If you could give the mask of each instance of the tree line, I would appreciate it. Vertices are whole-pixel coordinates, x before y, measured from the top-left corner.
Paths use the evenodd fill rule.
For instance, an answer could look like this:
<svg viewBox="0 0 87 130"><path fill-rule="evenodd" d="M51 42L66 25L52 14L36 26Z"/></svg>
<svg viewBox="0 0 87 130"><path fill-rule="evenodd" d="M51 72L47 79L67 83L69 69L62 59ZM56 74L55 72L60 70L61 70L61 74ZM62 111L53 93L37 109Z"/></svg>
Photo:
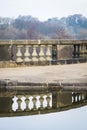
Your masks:
<svg viewBox="0 0 87 130"><path fill-rule="evenodd" d="M87 18L80 14L75 14L67 17L63 17L60 19L56 17L55 18L51 18L46 21L40 21L39 19L29 15L30 16L21 16L21 15L14 19L15 18L0 17L0 39L8 40L12 39L13 40L22 39L20 40L27 39L87 39Z"/></svg>

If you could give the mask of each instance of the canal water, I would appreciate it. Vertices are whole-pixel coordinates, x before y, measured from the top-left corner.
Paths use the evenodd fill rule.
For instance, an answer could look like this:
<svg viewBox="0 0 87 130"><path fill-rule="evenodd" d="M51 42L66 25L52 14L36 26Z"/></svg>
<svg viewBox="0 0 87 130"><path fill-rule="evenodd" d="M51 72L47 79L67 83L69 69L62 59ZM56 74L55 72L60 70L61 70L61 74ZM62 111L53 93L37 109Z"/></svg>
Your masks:
<svg viewBox="0 0 87 130"><path fill-rule="evenodd" d="M51 92L46 92L42 93L42 92L37 93L37 92L32 93L28 92L22 92L18 93L12 92L0 92L0 130L87 130L87 94L86 90L85 92L61 91L55 91Z"/></svg>

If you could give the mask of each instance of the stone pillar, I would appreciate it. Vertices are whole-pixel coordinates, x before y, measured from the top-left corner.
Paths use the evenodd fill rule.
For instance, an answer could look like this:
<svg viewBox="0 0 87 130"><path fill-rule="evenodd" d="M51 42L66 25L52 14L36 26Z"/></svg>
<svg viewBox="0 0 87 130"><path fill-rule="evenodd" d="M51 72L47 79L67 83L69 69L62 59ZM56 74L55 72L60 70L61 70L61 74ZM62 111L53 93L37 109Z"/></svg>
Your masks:
<svg viewBox="0 0 87 130"><path fill-rule="evenodd" d="M1 45L0 48L0 61L10 61L12 56L11 51L11 45Z"/></svg>
<svg viewBox="0 0 87 130"><path fill-rule="evenodd" d="M53 91L55 92L52 92L52 108L56 109L57 107L57 95L58 97L57 92Z"/></svg>
<svg viewBox="0 0 87 130"><path fill-rule="evenodd" d="M68 106L72 104L72 93L68 92L70 93L66 92L58 92L57 101L57 107L61 107Z"/></svg>
<svg viewBox="0 0 87 130"><path fill-rule="evenodd" d="M52 108L54 108L54 109L62 107L71 105L72 103L72 93L68 92L70 93L66 92L52 92Z"/></svg>
<svg viewBox="0 0 87 130"><path fill-rule="evenodd" d="M12 97L0 97L0 113L2 113L11 112L12 110L12 105L13 101L12 103Z"/></svg>

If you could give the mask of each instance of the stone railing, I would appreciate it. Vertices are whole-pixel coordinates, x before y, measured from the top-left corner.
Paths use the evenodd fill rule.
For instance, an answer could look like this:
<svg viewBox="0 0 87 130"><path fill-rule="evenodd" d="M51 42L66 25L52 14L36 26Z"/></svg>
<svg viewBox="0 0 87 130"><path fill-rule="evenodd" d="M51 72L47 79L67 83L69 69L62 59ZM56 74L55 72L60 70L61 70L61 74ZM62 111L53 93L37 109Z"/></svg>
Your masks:
<svg viewBox="0 0 87 130"><path fill-rule="evenodd" d="M11 66L26 65L38 65L55 64L62 64L71 63L86 62L87 60L87 40L23 40L16 41L9 40L11 41L0 41L0 59L1 63L0 64L2 63L1 67L4 67L6 62L7 64L7 66ZM3 63L4 61L4 65Z"/></svg>

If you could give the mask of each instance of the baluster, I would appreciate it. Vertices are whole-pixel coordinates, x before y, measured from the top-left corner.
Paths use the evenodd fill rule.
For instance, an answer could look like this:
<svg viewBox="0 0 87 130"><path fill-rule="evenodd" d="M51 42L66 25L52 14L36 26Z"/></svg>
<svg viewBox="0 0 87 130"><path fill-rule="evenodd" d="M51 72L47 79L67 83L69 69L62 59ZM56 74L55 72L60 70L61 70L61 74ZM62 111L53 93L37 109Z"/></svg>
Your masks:
<svg viewBox="0 0 87 130"><path fill-rule="evenodd" d="M77 103L77 95L76 93L75 100Z"/></svg>
<svg viewBox="0 0 87 130"><path fill-rule="evenodd" d="M78 43L77 48L77 56L79 59L80 53L80 45Z"/></svg>
<svg viewBox="0 0 87 130"><path fill-rule="evenodd" d="M13 112L14 111L16 111L16 109L14 110L14 106L15 102L14 99L14 95L12 98L12 107L11 107Z"/></svg>
<svg viewBox="0 0 87 130"><path fill-rule="evenodd" d="M86 57L87 55L87 47L84 43L83 47L84 45L84 57Z"/></svg>
<svg viewBox="0 0 87 130"><path fill-rule="evenodd" d="M82 94L82 100L84 100L85 96L84 98L84 94Z"/></svg>
<svg viewBox="0 0 87 130"><path fill-rule="evenodd" d="M29 111L30 109L29 108L29 104L30 100L28 95L24 96L26 97L25 101L26 105L26 107L25 111Z"/></svg>
<svg viewBox="0 0 87 130"><path fill-rule="evenodd" d="M47 61L51 61L52 59L52 54L50 48L51 50L50 46L51 47L50 45L46 45L47 49L46 55L46 59Z"/></svg>
<svg viewBox="0 0 87 130"><path fill-rule="evenodd" d="M25 45L25 49L24 58L25 56L24 61L26 62L30 62L31 61L30 57L29 46L31 45Z"/></svg>
<svg viewBox="0 0 87 130"><path fill-rule="evenodd" d="M85 55L87 59L87 45L85 45Z"/></svg>
<svg viewBox="0 0 87 130"><path fill-rule="evenodd" d="M50 94L47 94L46 101L47 99L47 109L50 109L50 100L51 102Z"/></svg>
<svg viewBox="0 0 87 130"><path fill-rule="evenodd" d="M74 47L73 54L74 59L75 58L79 58L80 52L80 45L76 45L72 46Z"/></svg>
<svg viewBox="0 0 87 130"><path fill-rule="evenodd" d="M44 109L43 105L44 99L42 95L41 95L39 99L40 103L40 109L43 110Z"/></svg>
<svg viewBox="0 0 87 130"><path fill-rule="evenodd" d="M32 98L33 104L33 110L37 110L36 105L37 100L36 96L33 96L33 100Z"/></svg>
<svg viewBox="0 0 87 130"><path fill-rule="evenodd" d="M80 45L76 45L76 57L79 58L80 52Z"/></svg>
<svg viewBox="0 0 87 130"><path fill-rule="evenodd" d="M77 103L79 100L79 94L77 94Z"/></svg>
<svg viewBox="0 0 87 130"><path fill-rule="evenodd" d="M37 53L36 48L37 50L37 45L33 45L33 50L32 57L32 61L36 61L37 63L38 60L37 55L38 57Z"/></svg>
<svg viewBox="0 0 87 130"><path fill-rule="evenodd" d="M16 57L16 62L19 63L23 62L21 49L22 47L22 45L17 45L18 52L17 50L16 56L17 58Z"/></svg>
<svg viewBox="0 0 87 130"><path fill-rule="evenodd" d="M82 101L82 94L80 94L80 101Z"/></svg>
<svg viewBox="0 0 87 130"><path fill-rule="evenodd" d="M21 99L21 95L16 96L18 97L17 104L18 102L18 107L17 111L22 111L21 106L22 100Z"/></svg>
<svg viewBox="0 0 87 130"><path fill-rule="evenodd" d="M73 102L75 102L75 101L76 96L74 92L73 94Z"/></svg>
<svg viewBox="0 0 87 130"><path fill-rule="evenodd" d="M44 50L44 45L40 45L40 50L39 57L40 61L45 61L45 57Z"/></svg>
<svg viewBox="0 0 87 130"><path fill-rule="evenodd" d="M10 44L8 48L9 56L10 59L8 60L13 61L13 54L12 45L12 41L11 39Z"/></svg>
<svg viewBox="0 0 87 130"><path fill-rule="evenodd" d="M73 57L76 58L76 45L73 45Z"/></svg>
<svg viewBox="0 0 87 130"><path fill-rule="evenodd" d="M17 103L18 105L17 101L17 97L15 95L12 99L12 110L15 111L17 110Z"/></svg>
<svg viewBox="0 0 87 130"><path fill-rule="evenodd" d="M73 100L73 94L72 97L72 104L74 101L73 102L74 98Z"/></svg>
<svg viewBox="0 0 87 130"><path fill-rule="evenodd" d="M84 44L82 44L81 53L82 51L82 57L84 57Z"/></svg>
<svg viewBox="0 0 87 130"><path fill-rule="evenodd" d="M84 56L85 52L84 54L85 50L85 47L83 43L82 50L83 58L85 55Z"/></svg>
<svg viewBox="0 0 87 130"><path fill-rule="evenodd" d="M52 45L52 64L56 64L57 62L57 58L58 56L57 57L58 53L58 49L56 49L60 46L57 47L57 45Z"/></svg>
<svg viewBox="0 0 87 130"><path fill-rule="evenodd" d="M83 45L80 45L80 57L84 56L83 55Z"/></svg>

